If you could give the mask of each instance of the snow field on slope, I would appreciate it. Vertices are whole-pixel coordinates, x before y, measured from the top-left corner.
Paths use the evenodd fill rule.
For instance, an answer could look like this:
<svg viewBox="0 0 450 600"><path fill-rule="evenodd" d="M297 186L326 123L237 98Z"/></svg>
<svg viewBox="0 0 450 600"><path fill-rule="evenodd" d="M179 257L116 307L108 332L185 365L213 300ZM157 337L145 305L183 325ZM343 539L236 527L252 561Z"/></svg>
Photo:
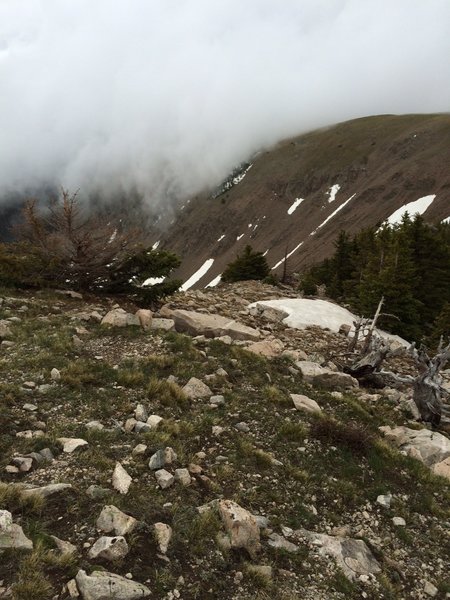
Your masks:
<svg viewBox="0 0 450 600"><path fill-rule="evenodd" d="M341 325L346 324L350 326L354 329L353 324L358 317L346 309L338 305L328 301L320 299L288 298L284 298L276 300L261 301L250 304L249 307L258 306L266 306L281 310L289 315L282 321L288 326L297 329L304 329L309 326L315 325L323 328L327 328L336 333L338 332ZM400 337L377 329L376 332L382 337L393 341L397 341L406 347L410 344Z"/></svg>
<svg viewBox="0 0 450 600"><path fill-rule="evenodd" d="M289 208L287 211L287 214L290 215L293 213L304 200L303 198L297 198Z"/></svg>
<svg viewBox="0 0 450 600"><path fill-rule="evenodd" d="M192 286L204 276L211 267L214 262L214 259L207 259L201 267L179 288L183 291L185 291L192 287Z"/></svg>
<svg viewBox="0 0 450 600"><path fill-rule="evenodd" d="M409 203L401 207L393 213L391 215L386 221L389 224L393 225L401 223L402 218L406 212L412 217L417 214L421 215L427 210L434 200L436 196L435 194L432 195L424 196L415 201Z"/></svg>

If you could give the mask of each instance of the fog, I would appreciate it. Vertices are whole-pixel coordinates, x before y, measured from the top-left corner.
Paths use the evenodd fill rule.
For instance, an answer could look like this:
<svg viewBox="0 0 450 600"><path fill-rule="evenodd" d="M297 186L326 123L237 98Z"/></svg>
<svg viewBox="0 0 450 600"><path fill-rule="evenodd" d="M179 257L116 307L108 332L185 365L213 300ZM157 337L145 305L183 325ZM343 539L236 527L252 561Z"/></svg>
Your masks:
<svg viewBox="0 0 450 600"><path fill-rule="evenodd" d="M449 111L450 101L450 1L441 0L0 0L0 195L51 184L105 194L139 192L149 205L171 202L219 183L234 167L260 149L307 130L351 118L370 114Z"/></svg>

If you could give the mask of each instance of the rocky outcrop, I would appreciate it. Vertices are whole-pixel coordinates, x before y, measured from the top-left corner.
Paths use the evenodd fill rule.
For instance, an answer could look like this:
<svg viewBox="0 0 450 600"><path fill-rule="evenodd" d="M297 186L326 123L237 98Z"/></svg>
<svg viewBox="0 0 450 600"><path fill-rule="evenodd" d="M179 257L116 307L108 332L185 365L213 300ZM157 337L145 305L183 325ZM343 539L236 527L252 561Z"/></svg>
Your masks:
<svg viewBox="0 0 450 600"><path fill-rule="evenodd" d="M402 426L392 428L388 426L379 427L384 436L400 449L405 451L411 456L418 459L433 470L437 474L450 479L450 439L440 433L424 429L416 430Z"/></svg>
<svg viewBox="0 0 450 600"><path fill-rule="evenodd" d="M297 539L303 539L310 542L311 546L317 549L319 555L332 557L348 579L352 581L380 573L381 567L364 541L346 537L332 536L317 533L302 529L295 532Z"/></svg>
<svg viewBox="0 0 450 600"><path fill-rule="evenodd" d="M171 318L175 321L175 327L178 332L185 332L194 335L203 335L209 338L228 336L233 340L252 340L256 341L260 339L260 334L257 330L218 314L207 314L179 309L170 311Z"/></svg>

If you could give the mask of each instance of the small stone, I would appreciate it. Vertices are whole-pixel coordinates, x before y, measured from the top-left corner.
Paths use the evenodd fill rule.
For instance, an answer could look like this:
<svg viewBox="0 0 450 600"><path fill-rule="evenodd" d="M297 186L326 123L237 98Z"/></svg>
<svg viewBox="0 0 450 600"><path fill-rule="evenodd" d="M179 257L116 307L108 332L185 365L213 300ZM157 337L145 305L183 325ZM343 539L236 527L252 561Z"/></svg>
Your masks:
<svg viewBox="0 0 450 600"><path fill-rule="evenodd" d="M111 494L110 490L97 485L92 485L87 488L86 493L87 496L94 500L100 500L105 498Z"/></svg>
<svg viewBox="0 0 450 600"><path fill-rule="evenodd" d="M145 453L147 449L147 445L143 444L137 444L133 450L132 453L134 456L139 456L145 454Z"/></svg>
<svg viewBox="0 0 450 600"><path fill-rule="evenodd" d="M79 598L80 596L77 585L75 579L71 579L66 585L66 589L68 594L70 598Z"/></svg>
<svg viewBox="0 0 450 600"><path fill-rule="evenodd" d="M288 552L294 553L298 551L299 547L295 544L287 540L282 536L276 533L272 533L269 537L268 545L274 548L282 549Z"/></svg>
<svg viewBox="0 0 450 600"><path fill-rule="evenodd" d="M38 408L36 405L29 403L27 403L23 405L23 409L29 412L33 412L39 409Z"/></svg>
<svg viewBox="0 0 450 600"><path fill-rule="evenodd" d="M72 453L77 449L88 445L88 442L86 440L75 438L67 438L63 437L56 440L63 445L63 452L68 453Z"/></svg>
<svg viewBox="0 0 450 600"><path fill-rule="evenodd" d="M20 472L18 467L11 465L7 465L4 470L5 470L6 473L11 474L16 474Z"/></svg>
<svg viewBox="0 0 450 600"><path fill-rule="evenodd" d="M209 401L211 405L217 406L225 404L225 400L224 396L220 395L213 395L215 396L211 396Z"/></svg>
<svg viewBox="0 0 450 600"><path fill-rule="evenodd" d="M150 415L146 421L152 430L157 428L159 424L163 421L163 418L157 415Z"/></svg>
<svg viewBox="0 0 450 600"><path fill-rule="evenodd" d="M129 580L116 574L103 571L94 571L88 576L84 570L79 570L76 576L76 581L80 592L84 600L104 600L113 597L111 591L114 590L114 594L117 600L138 600L149 597L151 593L150 589L143 585L134 581Z"/></svg>
<svg viewBox="0 0 450 600"><path fill-rule="evenodd" d="M17 467L18 467L21 472L27 472L31 470L33 464L33 460L32 458L20 457L15 457L12 459L12 463Z"/></svg>
<svg viewBox="0 0 450 600"><path fill-rule="evenodd" d="M191 483L191 477L188 469L184 468L180 468L175 470L174 475L175 481L179 482L180 483L184 486L189 486Z"/></svg>
<svg viewBox="0 0 450 600"><path fill-rule="evenodd" d="M212 426L212 434L217 437L218 436L224 432L224 428L220 426Z"/></svg>
<svg viewBox="0 0 450 600"><path fill-rule="evenodd" d="M377 498L377 503L385 508L390 508L390 506L392 498L392 494L389 493L385 495L379 495Z"/></svg>
<svg viewBox="0 0 450 600"><path fill-rule="evenodd" d="M190 463L188 467L190 474L195 475L199 475L201 474L203 470L201 466L197 464L193 463Z"/></svg>
<svg viewBox="0 0 450 600"><path fill-rule="evenodd" d="M406 526L406 522L404 518L400 517L393 517L392 520L394 526L404 527Z"/></svg>
<svg viewBox="0 0 450 600"><path fill-rule="evenodd" d="M139 421L137 421L135 425L134 429L136 433L143 433L151 431L151 426L146 423Z"/></svg>
<svg viewBox="0 0 450 600"><path fill-rule="evenodd" d="M102 536L97 540L88 553L88 558L93 559L102 558L106 560L119 560L123 558L127 555L129 550L127 542L123 536L110 537Z"/></svg>
<svg viewBox="0 0 450 600"><path fill-rule="evenodd" d="M235 425L235 429L239 431L244 433L248 433L250 432L250 428L247 423L243 422L240 422Z"/></svg>
<svg viewBox="0 0 450 600"><path fill-rule="evenodd" d="M438 588L428 581L425 581L424 589L424 593L429 596L431 597L435 597L438 593L439 592Z"/></svg>
<svg viewBox="0 0 450 600"><path fill-rule="evenodd" d="M115 535L120 536L124 536L133 531L137 524L137 520L133 517L126 514L116 507L112 505L108 505L103 508L96 522L97 528L106 533L114 532Z"/></svg>
<svg viewBox="0 0 450 600"><path fill-rule="evenodd" d="M86 428L89 430L100 431L104 429L104 425L100 422L96 420L92 420L94 421L91 421L86 424Z"/></svg>
<svg viewBox="0 0 450 600"><path fill-rule="evenodd" d="M204 383L200 380L194 377L192 377L182 389L185 394L190 398L194 400L209 397L212 395L210 388Z"/></svg>
<svg viewBox="0 0 450 600"><path fill-rule="evenodd" d="M44 448L39 452L43 459L48 461L50 462L55 459L54 458L53 454L50 448Z"/></svg>
<svg viewBox="0 0 450 600"><path fill-rule="evenodd" d="M174 477L168 471L164 469L160 469L155 472L155 476L158 484L161 488L161 489L165 489L171 486L174 482Z"/></svg>
<svg viewBox="0 0 450 600"><path fill-rule="evenodd" d="M59 539L58 537L51 535L50 537L54 542L60 554L68 556L73 555L77 553L77 549L76 546L67 541Z"/></svg>
<svg viewBox="0 0 450 600"><path fill-rule="evenodd" d="M130 432L133 431L137 423L137 420L134 418L130 418L125 421L124 428L126 432Z"/></svg>
<svg viewBox="0 0 450 600"><path fill-rule="evenodd" d="M112 476L112 484L115 489L122 494L127 494L132 481L131 477L119 462L117 462Z"/></svg>
<svg viewBox="0 0 450 600"><path fill-rule="evenodd" d="M159 546L159 549L162 554L166 554L168 549L169 544L172 536L172 528L167 524L160 522L154 524L155 537Z"/></svg>
<svg viewBox="0 0 450 600"><path fill-rule="evenodd" d="M167 465L171 465L177 458L175 451L171 447L167 447L163 450L158 450L156 453L152 455L149 461L149 469L154 470L160 469Z"/></svg>
<svg viewBox="0 0 450 600"><path fill-rule="evenodd" d="M50 373L50 376L53 381L60 381L61 379L61 375L59 370L55 368L53 368Z"/></svg>
<svg viewBox="0 0 450 600"><path fill-rule="evenodd" d="M298 394L290 394L293 403L296 410L303 411L309 413L321 413L322 409L321 408L316 401L304 395Z"/></svg>
<svg viewBox="0 0 450 600"><path fill-rule="evenodd" d="M139 421L146 422L148 418L148 413L146 407L142 404L138 404L134 412L136 420Z"/></svg>

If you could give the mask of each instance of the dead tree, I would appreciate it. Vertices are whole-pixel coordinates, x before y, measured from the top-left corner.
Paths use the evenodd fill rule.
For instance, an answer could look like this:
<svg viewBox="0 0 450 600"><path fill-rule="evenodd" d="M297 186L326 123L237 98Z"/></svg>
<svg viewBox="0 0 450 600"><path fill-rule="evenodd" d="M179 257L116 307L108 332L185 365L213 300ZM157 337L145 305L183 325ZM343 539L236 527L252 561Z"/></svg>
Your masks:
<svg viewBox="0 0 450 600"><path fill-rule="evenodd" d="M442 419L449 423L450 411L450 407L444 403L443 398L449 394L442 386L442 377L440 372L450 359L450 343L444 348L442 338L436 355L430 359L424 348L417 350L413 344L410 348L409 352L415 360L418 366L419 374L415 377L408 376L402 377L390 372L380 371L380 375L392 379L395 383L411 384L413 388L413 400L419 411L422 421L429 423L434 427L438 427Z"/></svg>

